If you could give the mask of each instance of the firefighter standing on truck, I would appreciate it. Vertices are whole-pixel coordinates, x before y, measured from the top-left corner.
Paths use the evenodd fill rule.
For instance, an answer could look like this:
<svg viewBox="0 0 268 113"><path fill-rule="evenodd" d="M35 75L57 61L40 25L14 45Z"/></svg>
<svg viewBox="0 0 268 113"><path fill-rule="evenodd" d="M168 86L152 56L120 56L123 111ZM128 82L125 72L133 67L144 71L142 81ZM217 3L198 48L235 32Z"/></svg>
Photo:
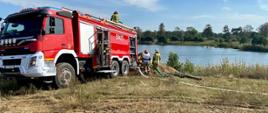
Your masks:
<svg viewBox="0 0 268 113"><path fill-rule="evenodd" d="M161 56L159 51L157 50L156 49L153 57L153 67L155 70L158 66L161 60Z"/></svg>
<svg viewBox="0 0 268 113"><path fill-rule="evenodd" d="M111 21L115 22L116 23L120 23L120 17L118 12L116 10L111 17Z"/></svg>

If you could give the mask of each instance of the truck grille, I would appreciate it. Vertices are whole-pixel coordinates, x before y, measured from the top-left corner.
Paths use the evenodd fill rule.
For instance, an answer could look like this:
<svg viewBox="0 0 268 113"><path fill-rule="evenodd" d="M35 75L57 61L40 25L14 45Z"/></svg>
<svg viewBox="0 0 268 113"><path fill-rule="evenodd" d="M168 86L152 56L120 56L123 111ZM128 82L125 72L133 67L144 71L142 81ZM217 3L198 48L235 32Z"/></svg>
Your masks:
<svg viewBox="0 0 268 113"><path fill-rule="evenodd" d="M4 74L5 74L8 73L6 74L11 73L19 73L20 72L19 68L9 69L0 68L0 72Z"/></svg>
<svg viewBox="0 0 268 113"><path fill-rule="evenodd" d="M3 51L0 51L0 56L4 56L15 55L23 55L28 54L32 54L36 53L29 50L31 49L20 48L17 48L13 49L7 49Z"/></svg>
<svg viewBox="0 0 268 113"><path fill-rule="evenodd" d="M20 65L21 63L21 59L14 59L10 60L3 60L3 64L4 66L15 65Z"/></svg>

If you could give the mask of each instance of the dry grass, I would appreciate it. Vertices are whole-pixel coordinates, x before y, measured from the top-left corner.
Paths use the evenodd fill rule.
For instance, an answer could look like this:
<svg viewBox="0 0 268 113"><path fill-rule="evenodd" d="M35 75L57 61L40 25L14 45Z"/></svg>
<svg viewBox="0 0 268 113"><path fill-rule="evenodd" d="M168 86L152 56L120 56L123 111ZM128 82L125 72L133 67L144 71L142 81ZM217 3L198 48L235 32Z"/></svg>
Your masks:
<svg viewBox="0 0 268 113"><path fill-rule="evenodd" d="M260 79L268 79L268 68L267 66L259 65L260 64L252 65L246 65L246 64L242 62L234 63L230 63L228 59L223 59L221 64L219 65L201 66L195 66L195 71L193 74L201 76L221 76L230 77L243 78Z"/></svg>
<svg viewBox="0 0 268 113"><path fill-rule="evenodd" d="M258 95L253 95L231 92L225 92L205 89L201 88L186 86L179 83L184 82L207 86L238 90L243 91L248 91L268 93L268 82L264 80L241 79L221 77L220 78L214 77L205 77L203 81L196 81L187 79L183 79L171 77L165 78L152 77L148 79L136 76L130 76L128 77L123 77L112 79L102 79L85 84L76 86L66 89L47 91L42 91L35 94L31 94L16 96L1 97L0 110L10 112L100 112L104 113L109 112L122 112L126 113L141 112L146 113L151 112L162 113L166 112L193 113L207 113L211 112L216 113L228 113L232 112L249 113L263 113L268 112L268 96Z"/></svg>

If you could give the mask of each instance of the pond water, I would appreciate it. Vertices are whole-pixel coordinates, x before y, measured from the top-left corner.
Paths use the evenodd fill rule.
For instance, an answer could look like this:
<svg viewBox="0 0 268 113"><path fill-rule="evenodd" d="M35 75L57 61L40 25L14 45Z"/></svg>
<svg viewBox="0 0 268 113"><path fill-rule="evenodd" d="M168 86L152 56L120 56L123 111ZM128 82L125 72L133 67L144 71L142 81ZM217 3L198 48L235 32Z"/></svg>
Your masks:
<svg viewBox="0 0 268 113"><path fill-rule="evenodd" d="M221 64L224 59L228 59L230 63L244 63L248 65L253 65L257 64L264 65L268 65L268 53L264 53L239 51L240 50L235 49L215 48L211 47L191 46L183 46L169 45L165 46L157 45L139 45L139 52L141 52L146 49L151 53L152 57L155 50L156 49L157 49L161 52L162 62L165 63L167 62L169 53L172 52L177 53L179 56L180 61L184 62L188 59L189 60L196 65L205 65L203 66L210 65L216 65Z"/></svg>

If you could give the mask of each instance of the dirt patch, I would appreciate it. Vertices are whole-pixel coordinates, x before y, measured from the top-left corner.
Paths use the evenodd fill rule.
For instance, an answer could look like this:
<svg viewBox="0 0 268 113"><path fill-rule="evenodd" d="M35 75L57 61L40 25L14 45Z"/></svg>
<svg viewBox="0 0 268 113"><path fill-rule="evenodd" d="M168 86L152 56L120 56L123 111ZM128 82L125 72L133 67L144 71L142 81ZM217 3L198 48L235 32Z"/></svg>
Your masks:
<svg viewBox="0 0 268 113"><path fill-rule="evenodd" d="M176 73L177 71L177 70L171 67L164 64L160 64L159 67L161 70L162 71L166 73Z"/></svg>

